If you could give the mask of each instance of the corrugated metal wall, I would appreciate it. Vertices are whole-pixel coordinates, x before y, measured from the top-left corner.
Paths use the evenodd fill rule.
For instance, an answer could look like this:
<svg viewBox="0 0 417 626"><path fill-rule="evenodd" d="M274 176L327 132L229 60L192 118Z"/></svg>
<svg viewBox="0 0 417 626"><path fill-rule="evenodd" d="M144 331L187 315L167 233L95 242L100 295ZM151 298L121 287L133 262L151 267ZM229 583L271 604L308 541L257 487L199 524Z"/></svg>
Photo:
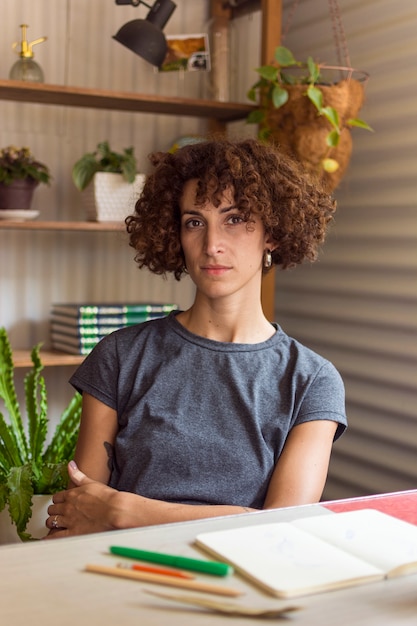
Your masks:
<svg viewBox="0 0 417 626"><path fill-rule="evenodd" d="M350 429L335 446L325 497L333 498L411 488L417 485L417 121L417 8L414 0L395 2L387 0L339 0L352 66L370 72L370 79L366 89L366 103L360 114L375 130L374 134L355 129L353 155L347 175L336 192L338 207L336 221L317 264L277 274L276 312L278 320L288 332L333 361L342 374L346 387ZM327 0L305 0L300 2L285 42L301 60L311 54L329 63L336 63ZM284 2L284 23L293 2Z"/></svg>

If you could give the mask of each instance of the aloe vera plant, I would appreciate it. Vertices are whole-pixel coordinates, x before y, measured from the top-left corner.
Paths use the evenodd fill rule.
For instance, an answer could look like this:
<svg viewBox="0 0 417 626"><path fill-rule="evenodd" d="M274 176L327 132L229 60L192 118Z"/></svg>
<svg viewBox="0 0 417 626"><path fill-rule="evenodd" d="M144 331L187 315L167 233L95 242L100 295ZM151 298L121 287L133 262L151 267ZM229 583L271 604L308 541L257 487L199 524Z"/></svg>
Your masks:
<svg viewBox="0 0 417 626"><path fill-rule="evenodd" d="M26 413L26 428L21 412L15 389L13 356L7 332L4 328L0 328L0 397L8 414L9 420L0 411L0 512L7 507L12 521L15 525L19 536L24 541L33 539L25 530L31 516L32 496L36 494L51 494L66 488L68 479L67 464L73 457L78 433L81 410L81 396L77 392L64 410L48 445L46 444L49 425L47 395L45 380L41 373L43 367L40 357L40 344L35 345L31 351L32 369L25 375L24 382Z"/></svg>

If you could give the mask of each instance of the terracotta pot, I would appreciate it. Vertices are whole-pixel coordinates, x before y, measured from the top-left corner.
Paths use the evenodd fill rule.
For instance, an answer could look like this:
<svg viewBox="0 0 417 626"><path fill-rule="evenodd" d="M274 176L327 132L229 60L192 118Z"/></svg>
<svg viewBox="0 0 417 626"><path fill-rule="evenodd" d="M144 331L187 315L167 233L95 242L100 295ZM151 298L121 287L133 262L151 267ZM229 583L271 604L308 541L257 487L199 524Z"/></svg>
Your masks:
<svg viewBox="0 0 417 626"><path fill-rule="evenodd" d="M47 509L52 500L52 495L34 495L32 499L32 516L28 523L26 532L30 533L33 538L40 539L47 535L48 530L44 524L48 516ZM20 543L21 541L17 533L15 525L11 521L7 508L0 513L0 545L11 543Z"/></svg>
<svg viewBox="0 0 417 626"><path fill-rule="evenodd" d="M30 209L32 201L33 193L39 183L32 179L21 179L13 181L10 185L5 185L4 183L0 183L0 210L26 210Z"/></svg>

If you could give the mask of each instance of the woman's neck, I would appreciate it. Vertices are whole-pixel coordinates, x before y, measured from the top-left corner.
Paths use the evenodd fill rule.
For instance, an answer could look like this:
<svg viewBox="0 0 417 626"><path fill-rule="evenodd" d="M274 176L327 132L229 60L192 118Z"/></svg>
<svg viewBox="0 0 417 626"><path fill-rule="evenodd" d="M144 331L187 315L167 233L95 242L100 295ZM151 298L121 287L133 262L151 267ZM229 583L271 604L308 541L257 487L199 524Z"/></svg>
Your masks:
<svg viewBox="0 0 417 626"><path fill-rule="evenodd" d="M265 316L259 301L251 305L246 303L244 307L233 306L230 301L226 304L217 300L213 303L197 296L193 304L188 310L180 313L176 318L186 329L195 334L216 341L253 344L265 341L275 333L275 329Z"/></svg>

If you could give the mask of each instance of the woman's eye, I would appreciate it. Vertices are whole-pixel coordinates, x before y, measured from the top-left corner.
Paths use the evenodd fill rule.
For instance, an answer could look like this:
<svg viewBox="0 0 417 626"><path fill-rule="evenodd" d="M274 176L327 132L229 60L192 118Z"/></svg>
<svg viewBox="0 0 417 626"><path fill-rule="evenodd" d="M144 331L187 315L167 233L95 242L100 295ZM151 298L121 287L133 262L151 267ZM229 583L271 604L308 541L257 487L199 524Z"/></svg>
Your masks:
<svg viewBox="0 0 417 626"><path fill-rule="evenodd" d="M228 217L228 223L235 224L239 224L244 222L245 221L241 215L237 214L233 214Z"/></svg>
<svg viewBox="0 0 417 626"><path fill-rule="evenodd" d="M190 229L197 228L202 224L201 220L197 219L196 217L185 222L185 227Z"/></svg>

